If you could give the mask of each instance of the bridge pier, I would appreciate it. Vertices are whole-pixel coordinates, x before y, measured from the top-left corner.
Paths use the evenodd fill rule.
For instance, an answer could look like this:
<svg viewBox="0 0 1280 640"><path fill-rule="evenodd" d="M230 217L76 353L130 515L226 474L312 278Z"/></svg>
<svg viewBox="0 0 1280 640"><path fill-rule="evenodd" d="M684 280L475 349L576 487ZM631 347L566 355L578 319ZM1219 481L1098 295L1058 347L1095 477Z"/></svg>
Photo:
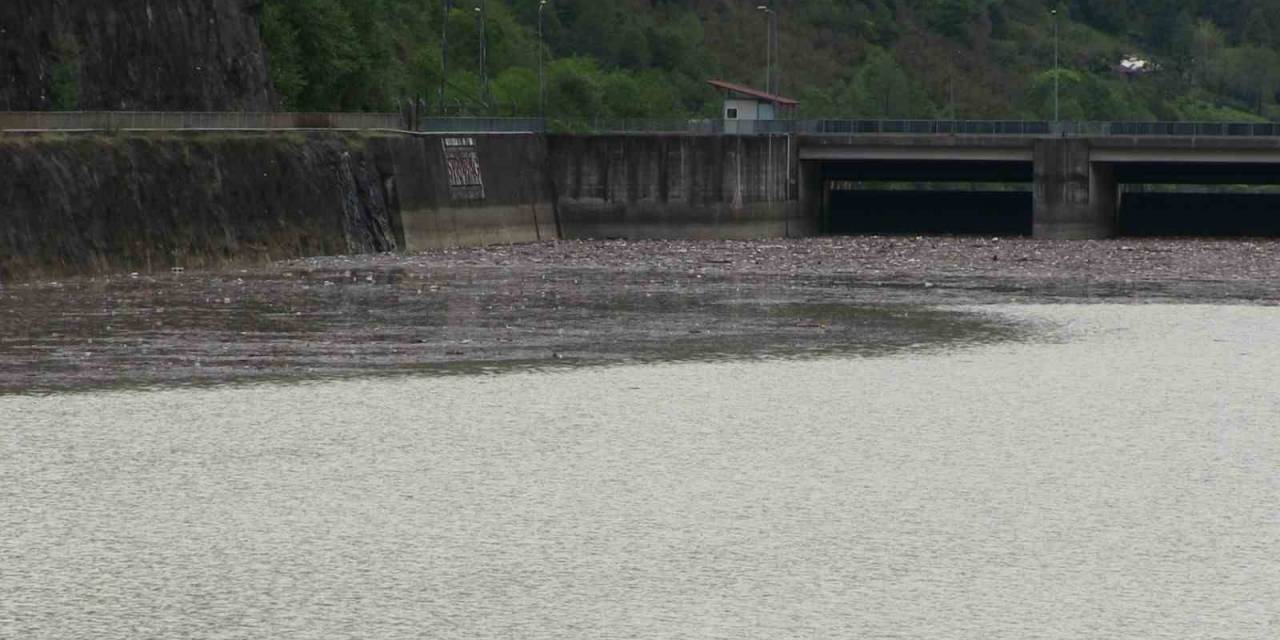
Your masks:
<svg viewBox="0 0 1280 640"><path fill-rule="evenodd" d="M1116 236L1119 189L1111 164L1092 162L1090 141L1079 139L1049 138L1036 140L1034 151L1034 197L1033 230L1034 237L1044 239L1100 239Z"/></svg>
<svg viewBox="0 0 1280 640"><path fill-rule="evenodd" d="M829 212L829 191L827 183L824 178L822 164L815 162L803 162L797 161L799 216L794 230L788 229L788 237L804 237L827 232Z"/></svg>

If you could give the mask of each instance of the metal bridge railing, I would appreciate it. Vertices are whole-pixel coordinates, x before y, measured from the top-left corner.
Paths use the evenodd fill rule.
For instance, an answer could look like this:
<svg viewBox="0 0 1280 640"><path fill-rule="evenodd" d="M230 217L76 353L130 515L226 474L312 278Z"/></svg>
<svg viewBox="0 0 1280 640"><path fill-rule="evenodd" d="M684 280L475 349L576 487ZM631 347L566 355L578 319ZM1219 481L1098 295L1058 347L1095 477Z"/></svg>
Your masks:
<svg viewBox="0 0 1280 640"><path fill-rule="evenodd" d="M416 126L416 130L422 132L447 133L540 133L547 130L547 120L540 118L485 118L463 117L429 117L421 120Z"/></svg>
<svg viewBox="0 0 1280 640"><path fill-rule="evenodd" d="M1096 137L1119 136L1168 137L1280 137L1280 124L1264 123L1130 122L1062 122L1006 120L1002 121L896 120L841 120L837 119L764 121L703 119L633 119L557 118L544 120L533 118L428 118L417 129L424 132L545 132L599 134L651 134L744 135L796 134L801 135L951 135Z"/></svg>
<svg viewBox="0 0 1280 640"><path fill-rule="evenodd" d="M726 133L725 122L721 120L668 118L556 118L548 121L552 132L640 134L689 134L712 135Z"/></svg>
<svg viewBox="0 0 1280 640"><path fill-rule="evenodd" d="M440 133L472 133L539 132L598 134L690 134L711 135L727 133L737 134L776 133L790 132L790 121L763 122L742 121L734 122L706 119L672 119L636 118L631 119L570 117L545 119L537 118L428 118L421 120L416 129L421 132Z"/></svg>
<svg viewBox="0 0 1280 640"><path fill-rule="evenodd" d="M1114 122L1110 123L1066 123L1068 134L1079 135L1115 136L1210 137L1273 137L1280 136L1280 126L1275 123L1229 123L1207 122Z"/></svg>
<svg viewBox="0 0 1280 640"><path fill-rule="evenodd" d="M432 133L544 133L746 135L956 135L1096 137L1121 136L1144 137L1280 137L1280 123L1163 122L1085 122L934 120L904 119L824 119L760 121L707 119L499 118L459 117L428 117L414 120L412 128L404 115L395 113L162 112L0 112L0 130L15 131L208 130L288 130L292 129L413 130Z"/></svg>
<svg viewBox="0 0 1280 640"><path fill-rule="evenodd" d="M891 134L940 135L1049 135L1053 132L1049 122L1021 121L958 121L936 120L796 120L794 124L794 133L817 135Z"/></svg>

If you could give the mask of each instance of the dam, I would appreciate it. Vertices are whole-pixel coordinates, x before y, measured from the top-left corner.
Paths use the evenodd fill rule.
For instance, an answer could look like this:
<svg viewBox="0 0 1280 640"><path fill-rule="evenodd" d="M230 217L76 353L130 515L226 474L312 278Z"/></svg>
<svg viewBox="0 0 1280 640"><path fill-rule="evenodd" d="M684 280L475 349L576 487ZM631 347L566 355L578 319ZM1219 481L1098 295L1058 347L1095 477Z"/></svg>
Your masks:
<svg viewBox="0 0 1280 640"><path fill-rule="evenodd" d="M229 261L579 239L757 239L865 232L974 233L1056 239L1101 239L1153 229L1176 235L1272 234L1273 187L1280 182L1280 134L1271 125L1065 126L1061 123L998 123L787 121L763 123L754 134L723 134L701 120L648 129L548 133L544 122L438 121L411 131L395 114L10 114L0 118L0 199L6 206L0 225L0 274L182 268ZM1221 217L1222 202L1237 215L1226 224Z"/></svg>

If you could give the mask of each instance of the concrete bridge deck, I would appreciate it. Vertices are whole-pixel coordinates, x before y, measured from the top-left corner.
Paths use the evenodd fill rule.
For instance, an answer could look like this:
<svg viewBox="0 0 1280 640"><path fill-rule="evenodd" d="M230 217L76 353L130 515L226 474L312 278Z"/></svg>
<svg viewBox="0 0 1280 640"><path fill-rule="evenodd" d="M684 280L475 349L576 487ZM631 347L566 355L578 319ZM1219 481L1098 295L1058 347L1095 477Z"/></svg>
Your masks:
<svg viewBox="0 0 1280 640"><path fill-rule="evenodd" d="M1115 162L1255 162L1280 163L1280 137L1184 136L1068 136L1033 134L1019 135L909 134L806 134L797 137L801 160L897 159L920 160L1031 161L1036 145L1055 141L1085 142L1093 151L1092 157L1098 161Z"/></svg>
<svg viewBox="0 0 1280 640"><path fill-rule="evenodd" d="M1033 182L1033 235L1043 238L1081 239L1110 237L1116 233L1121 183L1240 184L1280 184L1280 136L1148 136L1142 135L1066 136L1035 133L992 135L920 134L885 134L806 135L796 137L802 199L809 214L821 216L828 201L823 184L832 180L961 181Z"/></svg>

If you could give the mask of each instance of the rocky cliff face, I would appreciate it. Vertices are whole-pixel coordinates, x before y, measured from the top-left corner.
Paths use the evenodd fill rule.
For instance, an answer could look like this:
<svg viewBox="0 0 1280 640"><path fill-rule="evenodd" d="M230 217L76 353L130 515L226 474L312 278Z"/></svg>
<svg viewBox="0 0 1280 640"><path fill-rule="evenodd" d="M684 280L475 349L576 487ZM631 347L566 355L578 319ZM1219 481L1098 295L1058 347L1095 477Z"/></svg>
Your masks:
<svg viewBox="0 0 1280 640"><path fill-rule="evenodd" d="M262 0L0 0L0 110L80 109L84 110L270 110L275 105L257 22Z"/></svg>
<svg viewBox="0 0 1280 640"><path fill-rule="evenodd" d="M398 249L395 188L383 139L331 135L202 135L144 136L0 136L0 282L25 275L136 270L160 271L173 267L195 267L305 256L380 252Z"/></svg>

